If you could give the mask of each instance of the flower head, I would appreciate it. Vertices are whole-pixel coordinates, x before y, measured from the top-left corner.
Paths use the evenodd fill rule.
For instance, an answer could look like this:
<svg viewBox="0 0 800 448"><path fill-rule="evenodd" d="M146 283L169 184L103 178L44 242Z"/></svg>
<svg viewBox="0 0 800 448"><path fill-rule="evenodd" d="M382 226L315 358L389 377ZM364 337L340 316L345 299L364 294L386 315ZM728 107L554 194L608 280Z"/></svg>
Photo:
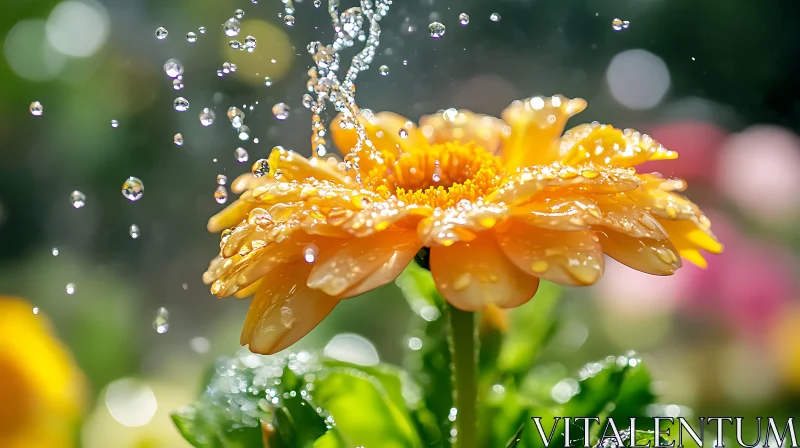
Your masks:
<svg viewBox="0 0 800 448"><path fill-rule="evenodd" d="M213 260L204 278L215 295L244 297L255 293L240 340L255 352L272 353L291 345L320 322L340 300L358 295L394 280L422 248L429 249L430 270L438 289L451 304L463 310L481 310L491 303L505 309L523 304L535 294L541 278L565 285L589 285L601 278L605 254L637 270L658 275L671 275L681 264L680 257L705 266L700 249L719 254L722 248L710 230L710 222L694 204L680 194L686 183L654 174L637 174L633 167L649 160L673 159L678 156L646 135L595 123L578 126L561 135L567 120L585 108L585 100L554 97L536 97L512 103L499 119L451 109L421 119L419 126L393 113L360 112L357 121L338 118L331 126L333 140L346 154L345 161L315 156L309 159L279 147L269 157L269 176L242 176L233 187L244 192L239 199L209 221L209 231L223 231L220 255Z"/></svg>
<svg viewBox="0 0 800 448"><path fill-rule="evenodd" d="M0 446L10 448L37 447L70 447L74 445L75 433L82 408L84 387L83 376L75 366L68 352L53 335L45 317L33 314L31 305L20 299L0 295L0 396L3 404L0 408Z"/></svg>

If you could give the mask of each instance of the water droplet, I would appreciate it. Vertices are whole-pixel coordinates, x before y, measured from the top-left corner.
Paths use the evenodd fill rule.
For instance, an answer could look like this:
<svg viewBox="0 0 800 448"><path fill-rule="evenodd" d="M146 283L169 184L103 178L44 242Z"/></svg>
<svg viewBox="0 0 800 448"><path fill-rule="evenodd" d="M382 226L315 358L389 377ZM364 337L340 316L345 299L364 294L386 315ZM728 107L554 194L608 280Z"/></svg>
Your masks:
<svg viewBox="0 0 800 448"><path fill-rule="evenodd" d="M218 185L226 185L227 181L227 176L222 174L218 174L216 180Z"/></svg>
<svg viewBox="0 0 800 448"><path fill-rule="evenodd" d="M234 18L230 18L225 22L223 26L225 34L230 37L236 37L239 33L241 28L241 24L238 20Z"/></svg>
<svg viewBox="0 0 800 448"><path fill-rule="evenodd" d="M308 263L312 263L316 260L319 250L318 246L312 243L304 247L303 252L303 256L304 260Z"/></svg>
<svg viewBox="0 0 800 448"><path fill-rule="evenodd" d="M129 233L131 237L132 238L137 240L140 235L140 231L139 227L135 224L131 224L129 228Z"/></svg>
<svg viewBox="0 0 800 448"><path fill-rule="evenodd" d="M379 73L383 76L388 76L389 74L389 70L388 66L384 65L383 65L379 67Z"/></svg>
<svg viewBox="0 0 800 448"><path fill-rule="evenodd" d="M176 133L174 136L173 141L176 146L182 146L184 142L183 137L181 133Z"/></svg>
<svg viewBox="0 0 800 448"><path fill-rule="evenodd" d="M238 130L238 135L239 139L245 141L249 139L251 130L250 129L247 125L241 125Z"/></svg>
<svg viewBox="0 0 800 448"><path fill-rule="evenodd" d="M74 283L68 283L65 289L67 294L70 295L74 295L74 294L76 291L76 287Z"/></svg>
<svg viewBox="0 0 800 448"><path fill-rule="evenodd" d="M446 28L442 23L438 22L433 22L429 25L429 29L431 37L435 38L439 38L443 36L445 34Z"/></svg>
<svg viewBox="0 0 800 448"><path fill-rule="evenodd" d="M286 26L293 27L295 22L295 19L293 15L286 15L284 18L284 22Z"/></svg>
<svg viewBox="0 0 800 448"><path fill-rule="evenodd" d="M305 108L309 109L314 105L314 101L312 96L308 94L304 94L302 98L302 104Z"/></svg>
<svg viewBox="0 0 800 448"><path fill-rule="evenodd" d="M230 48L236 50L241 49L242 47L242 45L240 41L236 40L231 40L229 43ZM228 71L222 70L226 73L228 73Z"/></svg>
<svg viewBox="0 0 800 448"><path fill-rule="evenodd" d="M464 26L468 25L469 21L469 15L465 13L461 13L459 16L459 21L462 26Z"/></svg>
<svg viewBox="0 0 800 448"><path fill-rule="evenodd" d="M70 201L72 205L75 209L79 209L85 206L86 198L84 194L80 191L76 190L71 193L70 197Z"/></svg>
<svg viewBox="0 0 800 448"><path fill-rule="evenodd" d="M37 307L33 307L32 311L34 315L38 315L39 313L39 308Z"/></svg>
<svg viewBox="0 0 800 448"><path fill-rule="evenodd" d="M624 29L628 29L629 25L629 21L622 21L624 20L618 18L614 18L612 21L612 28L616 31L620 31Z"/></svg>
<svg viewBox="0 0 800 448"><path fill-rule="evenodd" d="M265 84L268 88L269 87L272 85L272 81L270 77L265 77Z"/></svg>
<svg viewBox="0 0 800 448"><path fill-rule="evenodd" d="M405 67L406 66L408 65L408 61L407 60L403 60L402 63Z"/></svg>
<svg viewBox="0 0 800 448"><path fill-rule="evenodd" d="M193 32L189 32L186 34L186 38L189 43L193 43L196 42L197 38L197 34Z"/></svg>
<svg viewBox="0 0 800 448"><path fill-rule="evenodd" d="M321 0L314 0L313 3L314 7L316 8L320 8L321 4L322 4Z"/></svg>
<svg viewBox="0 0 800 448"><path fill-rule="evenodd" d="M244 124L245 115L243 111L236 107L230 107L227 112L227 115L234 129L238 129Z"/></svg>
<svg viewBox="0 0 800 448"><path fill-rule="evenodd" d="M161 40L165 39L168 35L168 30L163 27L158 27L155 33L157 39Z"/></svg>
<svg viewBox="0 0 800 448"><path fill-rule="evenodd" d="M251 36L247 36L244 41L244 48L249 52L253 52L257 44L257 40L255 37Z"/></svg>
<svg viewBox="0 0 800 448"><path fill-rule="evenodd" d="M170 59L165 62L164 66L164 70L167 75L172 78L176 78L184 73L184 68L182 64L179 60L175 59Z"/></svg>
<svg viewBox="0 0 800 448"><path fill-rule="evenodd" d="M178 78L177 78L173 80L173 89L176 90L180 90L184 88L184 85L182 79Z"/></svg>
<svg viewBox="0 0 800 448"><path fill-rule="evenodd" d="M204 108L199 117L200 122L203 126L207 127L213 124L215 120L216 116L214 111L208 108Z"/></svg>
<svg viewBox="0 0 800 448"><path fill-rule="evenodd" d="M143 195L143 184L141 180L135 177L131 176L123 183L121 191L123 196L127 199L132 202L138 201Z"/></svg>
<svg viewBox="0 0 800 448"><path fill-rule="evenodd" d="M280 181L280 180L282 177L282 172L280 169L276 169L274 174L273 177L276 181Z"/></svg>
<svg viewBox="0 0 800 448"><path fill-rule="evenodd" d="M36 116L41 116L43 113L43 108L42 104L38 101L35 101L30 104L29 109L31 115Z"/></svg>
<svg viewBox="0 0 800 448"><path fill-rule="evenodd" d="M238 10L235 10L234 15L236 19L242 19L244 16L244 11L240 9L236 9Z"/></svg>
<svg viewBox="0 0 800 448"><path fill-rule="evenodd" d="M500 21L501 17L500 14L496 13L492 13L490 16L490 20L494 22L496 22Z"/></svg>
<svg viewBox="0 0 800 448"><path fill-rule="evenodd" d="M200 28L199 26L199 31L201 34L205 34L206 32L206 28L202 26Z"/></svg>
<svg viewBox="0 0 800 448"><path fill-rule="evenodd" d="M281 120L281 121L285 120L289 117L290 107L284 103L276 103L272 108L272 112L276 119Z"/></svg>
<svg viewBox="0 0 800 448"><path fill-rule="evenodd" d="M228 193L226 187L222 185L219 185L216 189L214 193L214 197L217 203L219 204L223 204L227 201L228 195Z"/></svg>
<svg viewBox="0 0 800 448"><path fill-rule="evenodd" d="M309 54L314 55L318 52L320 47L322 46L321 42L317 41L312 41L306 47Z"/></svg>
<svg viewBox="0 0 800 448"><path fill-rule="evenodd" d="M416 351L421 349L423 344L421 339L417 337L410 337L408 340L408 347L412 350Z"/></svg>
<svg viewBox="0 0 800 448"><path fill-rule="evenodd" d="M117 128L119 126L119 122L116 120L111 120L111 124L112 128Z"/></svg>
<svg viewBox="0 0 800 448"><path fill-rule="evenodd" d="M237 147L235 151L235 157L238 162L241 163L247 162L249 158L249 154L248 153L244 148L240 147Z"/></svg>
<svg viewBox="0 0 800 448"><path fill-rule="evenodd" d="M53 248L51 253L52 253L53 256L58 256L59 254L59 249L57 248Z"/></svg>
<svg viewBox="0 0 800 448"><path fill-rule="evenodd" d="M153 327L159 335L167 332L169 328L169 312L165 307L160 307L157 311L156 316L153 322Z"/></svg>
<svg viewBox="0 0 800 448"><path fill-rule="evenodd" d="M269 173L269 162L265 159L260 159L255 161L251 168L252 174L256 177L263 177Z"/></svg>
<svg viewBox="0 0 800 448"><path fill-rule="evenodd" d="M174 100L174 109L179 112L183 112L188 110L189 108L189 101L182 97L179 97Z"/></svg>
<svg viewBox="0 0 800 448"><path fill-rule="evenodd" d="M408 136L408 132L406 129L402 128L401 128L398 133L401 138L406 139Z"/></svg>

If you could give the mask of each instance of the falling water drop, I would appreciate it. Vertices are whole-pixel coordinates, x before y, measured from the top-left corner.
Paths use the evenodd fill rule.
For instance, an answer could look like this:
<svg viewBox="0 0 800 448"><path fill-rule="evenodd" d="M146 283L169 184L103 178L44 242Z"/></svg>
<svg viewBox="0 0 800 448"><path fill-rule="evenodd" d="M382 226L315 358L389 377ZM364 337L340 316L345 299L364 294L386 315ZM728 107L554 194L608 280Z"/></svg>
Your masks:
<svg viewBox="0 0 800 448"><path fill-rule="evenodd" d="M490 20L494 22L499 22L501 18L500 14L496 13L492 13L490 16Z"/></svg>
<svg viewBox="0 0 800 448"><path fill-rule="evenodd" d="M247 36L244 41L244 48L249 52L253 52L256 47L257 43L257 39L255 37L251 36Z"/></svg>
<svg viewBox="0 0 800 448"><path fill-rule="evenodd" d="M243 18L245 14L243 10L239 9L236 9L234 13L234 17L237 19L241 19Z"/></svg>
<svg viewBox="0 0 800 448"><path fill-rule="evenodd" d="M270 77L265 77L265 84L268 88L269 87L272 85L272 81Z"/></svg>
<svg viewBox="0 0 800 448"><path fill-rule="evenodd" d="M629 21L625 21L619 18L614 18L612 21L612 29L616 31L620 31L624 29L628 29L629 25Z"/></svg>
<svg viewBox="0 0 800 448"><path fill-rule="evenodd" d="M227 176L222 174L218 174L216 180L217 184L220 185L226 185L227 181Z"/></svg>
<svg viewBox="0 0 800 448"><path fill-rule="evenodd" d="M193 43L197 41L197 34L193 32L189 32L186 34L186 38L189 43Z"/></svg>
<svg viewBox="0 0 800 448"><path fill-rule="evenodd" d="M235 151L235 156L236 160L240 163L244 163L248 161L249 157L249 155L247 151L243 148L242 147L238 147Z"/></svg>
<svg viewBox="0 0 800 448"><path fill-rule="evenodd" d="M465 13L461 13L459 16L459 21L462 26L465 26L469 24L469 15Z"/></svg>
<svg viewBox="0 0 800 448"><path fill-rule="evenodd" d="M179 60L173 58L166 61L164 65L164 70L167 75L172 78L176 78L184 73L184 68L182 64Z"/></svg>
<svg viewBox="0 0 800 448"><path fill-rule="evenodd" d="M230 37L234 37L238 35L241 29L241 24L238 20L234 18L230 18L225 22L223 26L225 34Z"/></svg>
<svg viewBox="0 0 800 448"><path fill-rule="evenodd" d="M236 40L231 40L229 43L230 48L236 50L242 49L242 45L240 41ZM226 71L222 70L226 73L228 73L228 71Z"/></svg>
<svg viewBox="0 0 800 448"><path fill-rule="evenodd" d="M119 122L116 120L111 120L111 124L112 128L117 128L119 126Z"/></svg>
<svg viewBox="0 0 800 448"><path fill-rule="evenodd" d="M188 110L189 108L189 101L182 97L179 97L174 100L174 109L179 112L183 112Z"/></svg>
<svg viewBox="0 0 800 448"><path fill-rule="evenodd" d="M289 117L290 107L284 103L276 103L272 108L272 112L276 119L281 120L281 121L285 120Z"/></svg>
<svg viewBox="0 0 800 448"><path fill-rule="evenodd" d="M166 308L160 307L157 311L156 316L153 322L153 327L158 334L163 334L167 332L169 328L169 312Z"/></svg>
<svg viewBox="0 0 800 448"><path fill-rule="evenodd" d="M58 256L59 254L59 249L54 247L51 252L53 256Z"/></svg>
<svg viewBox="0 0 800 448"><path fill-rule="evenodd" d="M131 237L132 238L137 240L140 235L140 231L139 227L135 224L131 224L129 228L129 233Z"/></svg>
<svg viewBox="0 0 800 448"><path fill-rule="evenodd" d="M269 162L265 159L259 159L252 164L251 170L252 174L256 177L263 177L269 173Z"/></svg>
<svg viewBox="0 0 800 448"><path fill-rule="evenodd" d="M183 137L184 136L180 133L176 133L173 138L173 141L176 146L182 146L184 142Z"/></svg>
<svg viewBox="0 0 800 448"><path fill-rule="evenodd" d="M222 185L219 185L216 189L214 193L214 197L217 203L219 204L223 204L227 201L228 195L228 193L226 187Z"/></svg>
<svg viewBox="0 0 800 448"><path fill-rule="evenodd" d="M313 6L316 8L320 8L322 3L321 0L314 0L313 2Z"/></svg>
<svg viewBox="0 0 800 448"><path fill-rule="evenodd" d="M35 101L30 104L29 109L31 115L36 116L41 116L43 113L43 108L42 104L38 101Z"/></svg>
<svg viewBox="0 0 800 448"><path fill-rule="evenodd" d="M39 313L39 308L37 307L33 307L32 311L34 315L38 315Z"/></svg>
<svg viewBox="0 0 800 448"><path fill-rule="evenodd" d="M304 94L302 98L302 104L305 108L309 109L314 105L314 101L312 96L308 94Z"/></svg>
<svg viewBox="0 0 800 448"><path fill-rule="evenodd" d="M251 131L249 127L246 125L241 125L238 129L238 135L239 139L244 141L249 140Z"/></svg>
<svg viewBox="0 0 800 448"><path fill-rule="evenodd" d="M121 191L122 195L127 199L132 202L138 201L143 195L143 184L141 180L135 177L131 176L123 183Z"/></svg>
<svg viewBox="0 0 800 448"><path fill-rule="evenodd" d="M227 112L227 116L232 124L233 128L238 129L244 124L245 115L243 111L236 107L230 107Z"/></svg>
<svg viewBox="0 0 800 448"><path fill-rule="evenodd" d="M214 111L208 108L204 108L199 117L200 123L205 127L211 126L214 122L216 117Z"/></svg>
<svg viewBox="0 0 800 448"><path fill-rule="evenodd" d="M438 22L432 22L429 26L430 35L434 38L440 38L444 35L446 31L446 27L442 23Z"/></svg>
<svg viewBox="0 0 800 448"><path fill-rule="evenodd" d="M383 76L388 76L389 74L389 70L388 66L384 65L383 65L379 67L379 73Z"/></svg>
<svg viewBox="0 0 800 448"><path fill-rule="evenodd" d="M201 34L205 34L206 32L206 28L202 26L200 28L199 26L199 31Z"/></svg>
<svg viewBox="0 0 800 448"><path fill-rule="evenodd" d="M183 77L179 77L173 80L173 89L176 90L181 90L185 87L184 86L182 79L181 78Z"/></svg>
<svg viewBox="0 0 800 448"><path fill-rule="evenodd" d="M71 193L70 197L70 201L72 205L75 209L79 209L84 207L86 202L86 196L80 191L76 190Z"/></svg>
<svg viewBox="0 0 800 448"><path fill-rule="evenodd" d="M168 30L163 27L158 27L155 33L156 37L160 40L164 40L168 35Z"/></svg>
<svg viewBox="0 0 800 448"><path fill-rule="evenodd" d="M295 17L292 15L286 15L284 18L284 22L286 26L293 27L295 22Z"/></svg>
<svg viewBox="0 0 800 448"><path fill-rule="evenodd" d="M68 283L65 289L67 294L70 295L74 295L74 294L76 291L76 287L74 283Z"/></svg>

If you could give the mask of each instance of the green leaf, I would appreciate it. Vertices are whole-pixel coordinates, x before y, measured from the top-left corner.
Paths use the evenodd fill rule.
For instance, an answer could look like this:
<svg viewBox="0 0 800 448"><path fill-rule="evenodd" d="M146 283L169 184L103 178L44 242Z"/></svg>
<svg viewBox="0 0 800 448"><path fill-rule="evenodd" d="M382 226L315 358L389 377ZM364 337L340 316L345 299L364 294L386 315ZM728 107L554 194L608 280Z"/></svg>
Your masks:
<svg viewBox="0 0 800 448"><path fill-rule="evenodd" d="M452 404L451 354L447 340L448 326L444 314L445 299L438 292L429 271L412 262L396 281L415 314L411 321L408 341L418 343L408 349L403 363L413 379L421 388L424 405L411 414L426 447L450 447L449 434L452 423L448 418Z"/></svg>
<svg viewBox="0 0 800 448"><path fill-rule="evenodd" d="M646 410L647 406L653 403L656 398L651 389L652 379L644 363L638 362L635 366L631 367L626 374L620 389L619 394L615 402L615 408L608 416L614 419L620 421L628 419L632 417L641 418L647 416Z"/></svg>
<svg viewBox="0 0 800 448"><path fill-rule="evenodd" d="M522 434L524 427L525 429L525 424L519 426L519 428L512 438L511 438L505 446L507 448L516 448L522 440Z"/></svg>
<svg viewBox="0 0 800 448"><path fill-rule="evenodd" d="M661 437L656 441L654 431L636 430L635 433L635 441L637 446L649 445L651 448L657 445L668 445L669 443L665 438Z"/></svg>

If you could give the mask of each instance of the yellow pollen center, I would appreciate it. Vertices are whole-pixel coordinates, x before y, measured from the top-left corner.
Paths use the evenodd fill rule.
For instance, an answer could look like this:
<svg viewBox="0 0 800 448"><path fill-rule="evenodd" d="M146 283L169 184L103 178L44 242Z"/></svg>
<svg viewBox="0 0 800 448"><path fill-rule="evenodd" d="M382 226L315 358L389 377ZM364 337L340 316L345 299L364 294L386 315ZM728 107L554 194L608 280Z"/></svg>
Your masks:
<svg viewBox="0 0 800 448"><path fill-rule="evenodd" d="M466 144L455 142L449 142L444 144L428 145L403 152L398 155L387 155L382 163L371 170L368 175L369 185L374 186L375 191L387 198L394 196L405 203L444 208L450 207L463 200L475 201L486 196L497 188L504 173L501 162L497 157L471 142Z"/></svg>

